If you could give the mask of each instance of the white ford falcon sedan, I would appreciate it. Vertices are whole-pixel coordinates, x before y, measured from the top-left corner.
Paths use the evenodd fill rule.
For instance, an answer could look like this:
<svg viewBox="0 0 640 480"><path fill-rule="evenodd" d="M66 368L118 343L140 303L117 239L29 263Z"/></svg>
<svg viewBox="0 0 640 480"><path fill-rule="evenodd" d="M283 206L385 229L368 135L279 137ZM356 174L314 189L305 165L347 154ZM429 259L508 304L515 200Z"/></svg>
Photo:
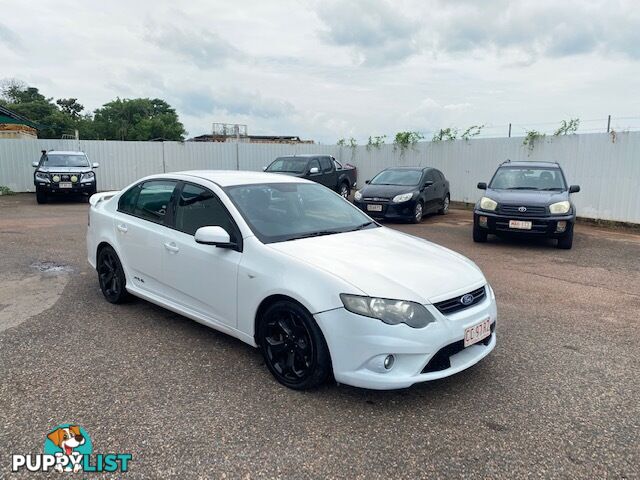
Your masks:
<svg viewBox="0 0 640 480"><path fill-rule="evenodd" d="M133 294L237 338L261 350L268 368L278 381L294 390L316 387L332 375L337 382L372 389L394 389L452 375L477 363L495 348L497 311L494 293L477 265L459 254L419 238L381 226L357 208L321 184L282 175L236 171L191 171L145 177L119 192L98 193L91 197L87 237L88 261L97 271L101 289L108 302L121 303Z"/></svg>

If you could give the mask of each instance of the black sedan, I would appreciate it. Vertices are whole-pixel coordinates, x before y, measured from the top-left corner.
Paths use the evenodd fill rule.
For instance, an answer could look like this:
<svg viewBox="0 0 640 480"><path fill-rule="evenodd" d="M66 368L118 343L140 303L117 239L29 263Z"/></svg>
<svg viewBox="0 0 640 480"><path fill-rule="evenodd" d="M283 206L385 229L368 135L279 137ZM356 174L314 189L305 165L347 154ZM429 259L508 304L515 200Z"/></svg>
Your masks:
<svg viewBox="0 0 640 480"><path fill-rule="evenodd" d="M418 224L426 213L435 213L446 214L449 208L450 201L449 182L439 170L429 167L393 167L381 171L360 190L355 193L354 204L374 218L381 219L390 219L407 220Z"/></svg>

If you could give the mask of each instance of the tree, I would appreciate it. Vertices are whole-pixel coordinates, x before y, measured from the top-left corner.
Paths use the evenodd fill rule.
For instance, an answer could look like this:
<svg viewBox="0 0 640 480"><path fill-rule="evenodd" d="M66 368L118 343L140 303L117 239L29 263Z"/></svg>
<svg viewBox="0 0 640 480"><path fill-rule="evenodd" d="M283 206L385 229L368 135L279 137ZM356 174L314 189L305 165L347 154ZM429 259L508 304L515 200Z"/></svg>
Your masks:
<svg viewBox="0 0 640 480"><path fill-rule="evenodd" d="M62 112L68 115L74 119L78 119L81 113L84 108L84 106L77 102L77 98L69 98L67 99L58 99L56 102L60 108Z"/></svg>
<svg viewBox="0 0 640 480"><path fill-rule="evenodd" d="M186 132L175 110L166 101L159 99L140 98L132 99L123 99L117 98L95 111L94 122L95 135L99 138L117 140L149 140L158 139L183 141Z"/></svg>

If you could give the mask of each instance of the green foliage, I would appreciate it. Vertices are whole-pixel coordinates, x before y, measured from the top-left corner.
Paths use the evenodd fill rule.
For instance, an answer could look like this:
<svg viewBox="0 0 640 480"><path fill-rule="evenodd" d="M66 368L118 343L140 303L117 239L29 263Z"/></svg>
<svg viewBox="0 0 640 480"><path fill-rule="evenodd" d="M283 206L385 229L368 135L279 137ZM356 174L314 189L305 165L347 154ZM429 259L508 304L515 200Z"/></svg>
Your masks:
<svg viewBox="0 0 640 480"><path fill-rule="evenodd" d="M65 134L72 134L76 128L83 139L131 140L149 140L158 139L182 141L186 133L175 110L163 100L146 98L126 99L117 99L107 103L92 114L83 114L84 106L74 98L59 99L54 103L52 98L48 98L41 94L38 89L14 80L6 80L0 83L0 103L20 115L25 117L38 125L38 137L43 138L61 138Z"/></svg>
<svg viewBox="0 0 640 480"><path fill-rule="evenodd" d="M567 121L563 119L559 128L554 132L554 136L566 135L575 133L579 127L580 123L580 118L574 118Z"/></svg>
<svg viewBox="0 0 640 480"><path fill-rule="evenodd" d="M0 195L13 195L14 193L10 188L6 186L0 185Z"/></svg>
<svg viewBox="0 0 640 480"><path fill-rule="evenodd" d="M445 129L441 129L432 137L432 142L439 142L444 140L449 141L455 140L457 138L458 130L455 128L447 128Z"/></svg>
<svg viewBox="0 0 640 480"><path fill-rule="evenodd" d="M346 146L346 139L342 138L339 138L336 144L338 146Z"/></svg>
<svg viewBox="0 0 640 480"><path fill-rule="evenodd" d="M373 148L379 149L385 143L386 135L381 135L383 136L369 136L367 145L366 146L367 150L369 150Z"/></svg>
<svg viewBox="0 0 640 480"><path fill-rule="evenodd" d="M461 139L468 140L479 135L485 126L484 124L480 125L473 125L469 127L464 131L460 137Z"/></svg>
<svg viewBox="0 0 640 480"><path fill-rule="evenodd" d="M545 137L546 135L536 130L528 130L522 144L527 147L531 152L533 149L536 141Z"/></svg>
<svg viewBox="0 0 640 480"><path fill-rule="evenodd" d="M396 133L394 139L394 148L400 148L402 154L407 148L414 147L416 143L422 139L424 139L424 137L421 133L413 131L402 131Z"/></svg>

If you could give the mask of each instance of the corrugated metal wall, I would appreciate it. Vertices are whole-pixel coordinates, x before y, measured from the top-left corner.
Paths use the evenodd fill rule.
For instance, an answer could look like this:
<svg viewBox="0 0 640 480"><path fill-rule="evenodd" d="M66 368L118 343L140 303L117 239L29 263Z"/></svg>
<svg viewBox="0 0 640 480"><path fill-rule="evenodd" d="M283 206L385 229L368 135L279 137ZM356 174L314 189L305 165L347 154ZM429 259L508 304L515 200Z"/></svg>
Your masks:
<svg viewBox="0 0 640 480"><path fill-rule="evenodd" d="M389 144L378 148L359 146L355 148L326 145L300 145L236 143L76 141L70 140L0 140L0 183L18 192L34 191L31 162L39 159L40 151L44 149L74 150L78 148L86 152L92 162L99 162L98 185L99 190L120 189L139 178L154 173L198 169L221 169L260 170L278 156L287 154L320 153L333 154L340 162L355 164L358 168L360 185L384 168L395 165L429 165L441 169L450 181L453 201L475 202L483 193L476 189L477 181L488 181L499 163L505 160L558 161L563 167L570 183L581 185L583 191L573 196L580 216L591 218L640 223L640 132L619 133L614 137L606 133L549 137L538 140L531 151L522 145L522 138L501 138L432 143L422 142L404 151Z"/></svg>

